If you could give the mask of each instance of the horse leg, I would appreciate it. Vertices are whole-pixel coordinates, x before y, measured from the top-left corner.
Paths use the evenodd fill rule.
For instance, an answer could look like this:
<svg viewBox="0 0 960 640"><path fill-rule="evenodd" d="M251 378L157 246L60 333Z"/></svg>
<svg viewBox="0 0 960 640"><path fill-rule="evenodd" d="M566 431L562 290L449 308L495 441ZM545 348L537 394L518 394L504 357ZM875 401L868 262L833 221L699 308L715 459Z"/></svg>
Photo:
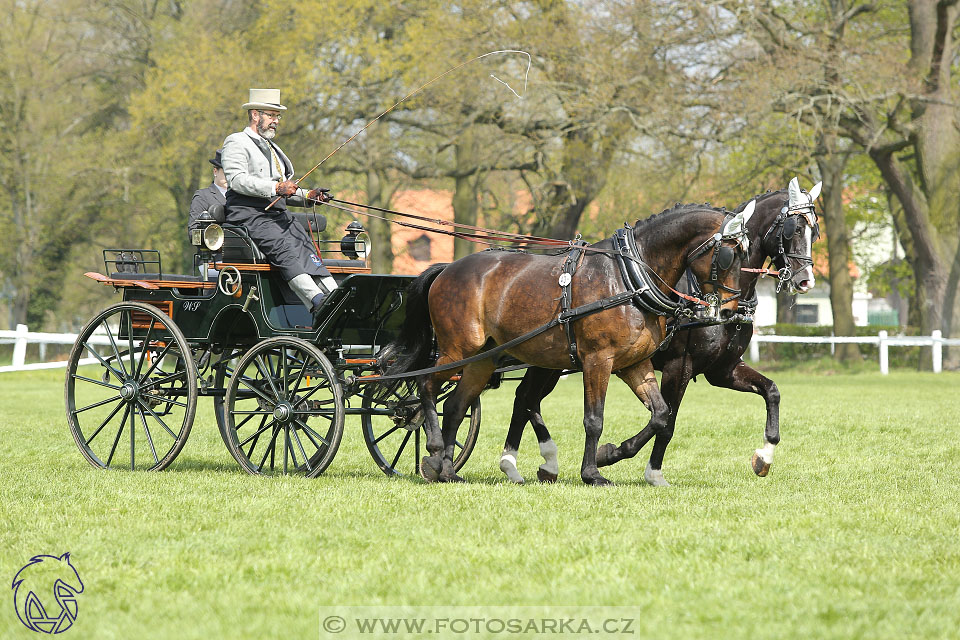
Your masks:
<svg viewBox="0 0 960 640"><path fill-rule="evenodd" d="M429 482L437 482L442 469L444 446L437 410L436 403L442 384L449 378L449 372L439 372L420 379L418 383L424 422L424 431L426 438L425 446L429 454L421 459L420 468L421 476ZM436 366L442 366L454 361L442 355L438 360Z"/></svg>
<svg viewBox="0 0 960 640"><path fill-rule="evenodd" d="M771 380L750 367L740 360L734 368L716 372L705 372L707 379L712 385L760 395L765 399L767 414L764 435L764 446L753 453L751 467L757 476L764 477L768 474L773 462L774 449L780 441L779 414L780 395L777 385Z"/></svg>
<svg viewBox="0 0 960 640"><path fill-rule="evenodd" d="M663 486L668 485L662 474L662 464L665 451L673 436L676 422L678 409L690 380L692 371L689 366L686 358L669 361L664 368L659 389L661 394L669 409L667 424L661 432L656 433L650 458L644 476L648 483L655 486Z"/></svg>
<svg viewBox="0 0 960 640"><path fill-rule="evenodd" d="M597 447L602 431L605 398L612 369L612 360L596 352L584 360L583 372L584 394L584 419L585 441L581 470L581 478L587 484L597 486L613 484L599 473L597 462Z"/></svg>
<svg viewBox="0 0 960 640"><path fill-rule="evenodd" d="M609 465L626 458L633 458L650 439L665 431L669 420L670 411L659 390L653 368L649 360L645 360L617 373L619 377L626 382L651 413L651 418L645 427L637 434L621 443L619 447L610 443L604 445L597 452L598 466ZM648 464L644 476L647 482L656 486L668 486L660 472L653 473Z"/></svg>
<svg viewBox="0 0 960 640"><path fill-rule="evenodd" d="M466 366L453 393L445 400L442 433L444 448L442 466L438 479L442 482L464 482L463 478L456 474L453 466L457 429L464 418L467 410L481 393L496 368L496 364L492 360L488 359Z"/></svg>
<svg viewBox="0 0 960 640"><path fill-rule="evenodd" d="M561 371L532 367L527 369L521 382L516 391L513 413L500 462L500 468L512 482L523 485L524 481L516 466L517 455L523 430L528 420L532 424L538 439L541 454L546 462L538 468L538 479L543 482L555 482L558 475L557 449L544 423L540 410L540 401L554 389L560 376Z"/></svg>

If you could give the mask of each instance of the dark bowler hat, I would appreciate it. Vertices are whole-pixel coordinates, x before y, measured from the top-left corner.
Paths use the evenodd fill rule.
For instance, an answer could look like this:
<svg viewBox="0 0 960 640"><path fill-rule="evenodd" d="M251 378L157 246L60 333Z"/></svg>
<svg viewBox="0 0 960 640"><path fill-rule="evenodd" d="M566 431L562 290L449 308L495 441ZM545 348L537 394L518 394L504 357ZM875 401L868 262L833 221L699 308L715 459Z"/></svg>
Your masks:
<svg viewBox="0 0 960 640"><path fill-rule="evenodd" d="M208 160L214 167L222 169L222 149L218 149L215 153L215 158Z"/></svg>

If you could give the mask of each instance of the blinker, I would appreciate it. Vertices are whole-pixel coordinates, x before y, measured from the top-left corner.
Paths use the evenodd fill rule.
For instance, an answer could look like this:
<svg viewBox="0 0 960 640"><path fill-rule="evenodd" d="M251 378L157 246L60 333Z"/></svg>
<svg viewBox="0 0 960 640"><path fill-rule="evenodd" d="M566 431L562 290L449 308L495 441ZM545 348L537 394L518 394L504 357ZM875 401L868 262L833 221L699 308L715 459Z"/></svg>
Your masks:
<svg viewBox="0 0 960 640"><path fill-rule="evenodd" d="M735 252L733 248L725 246L721 246L718 250L717 259L717 265L721 271L726 271L731 268L735 257Z"/></svg>
<svg viewBox="0 0 960 640"><path fill-rule="evenodd" d="M789 216L784 222L782 229L781 234L784 239L788 239L793 237L796 233L797 229L797 220L794 216Z"/></svg>

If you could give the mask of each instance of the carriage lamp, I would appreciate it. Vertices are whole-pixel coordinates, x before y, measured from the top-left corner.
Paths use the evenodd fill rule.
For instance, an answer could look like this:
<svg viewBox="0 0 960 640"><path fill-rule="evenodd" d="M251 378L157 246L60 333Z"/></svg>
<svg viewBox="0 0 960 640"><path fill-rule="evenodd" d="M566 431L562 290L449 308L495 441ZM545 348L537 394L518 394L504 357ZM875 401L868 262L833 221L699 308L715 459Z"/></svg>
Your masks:
<svg viewBox="0 0 960 640"><path fill-rule="evenodd" d="M340 245L340 250L343 255L350 259L355 259L365 260L369 253L370 240L363 227L358 221L353 221L345 228L346 234L341 240Z"/></svg>
<svg viewBox="0 0 960 640"><path fill-rule="evenodd" d="M224 241L224 235L222 227L218 224L215 215L209 211L205 211L200 214L197 220L199 227L191 231L191 244L198 247L204 247L210 251L217 251L222 245Z"/></svg>

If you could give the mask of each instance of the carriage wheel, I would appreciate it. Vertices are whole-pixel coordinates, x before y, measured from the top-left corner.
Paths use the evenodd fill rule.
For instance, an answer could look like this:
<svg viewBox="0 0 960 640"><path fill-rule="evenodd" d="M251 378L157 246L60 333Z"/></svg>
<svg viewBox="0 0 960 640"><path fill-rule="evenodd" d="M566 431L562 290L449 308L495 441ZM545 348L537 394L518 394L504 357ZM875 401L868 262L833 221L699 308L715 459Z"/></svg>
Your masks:
<svg viewBox="0 0 960 640"><path fill-rule="evenodd" d="M363 408L369 410L389 410L389 415L366 413L361 414L362 429L367 448L382 471L389 476L419 475L420 459L426 454L422 412L415 382L405 380L388 398L374 400L372 387L365 393L362 402ZM455 445L454 468L459 471L472 453L478 437L481 417L480 399L476 398L465 416L468 426L466 435L461 428ZM455 385L448 383L442 391L438 399L438 406L452 391ZM442 421L443 411L437 411Z"/></svg>
<svg viewBox="0 0 960 640"><path fill-rule="evenodd" d="M301 474L313 478L323 473L335 456L343 433L345 413L341 386L335 370L324 354L310 343L298 338L278 337L262 341L249 350L238 362L231 376L225 400L224 422L227 446L233 456L248 473L270 475Z"/></svg>
<svg viewBox="0 0 960 640"><path fill-rule="evenodd" d="M152 305L126 301L107 307L84 326L70 354L65 382L65 401L69 426L81 453L92 465L102 468L129 468L137 470L163 470L174 460L185 444L194 420L197 398L197 374L189 346L181 331L167 315ZM94 359L96 364L81 364L81 359Z"/></svg>
<svg viewBox="0 0 960 640"><path fill-rule="evenodd" d="M217 363L213 366L215 370L214 379L214 385L216 389L224 389L224 395L213 395L213 401L215 417L218 425L218 430L225 445L229 448L228 438L226 434L225 407L225 386L233 375L237 364L238 359L243 353L238 350L224 352Z"/></svg>

